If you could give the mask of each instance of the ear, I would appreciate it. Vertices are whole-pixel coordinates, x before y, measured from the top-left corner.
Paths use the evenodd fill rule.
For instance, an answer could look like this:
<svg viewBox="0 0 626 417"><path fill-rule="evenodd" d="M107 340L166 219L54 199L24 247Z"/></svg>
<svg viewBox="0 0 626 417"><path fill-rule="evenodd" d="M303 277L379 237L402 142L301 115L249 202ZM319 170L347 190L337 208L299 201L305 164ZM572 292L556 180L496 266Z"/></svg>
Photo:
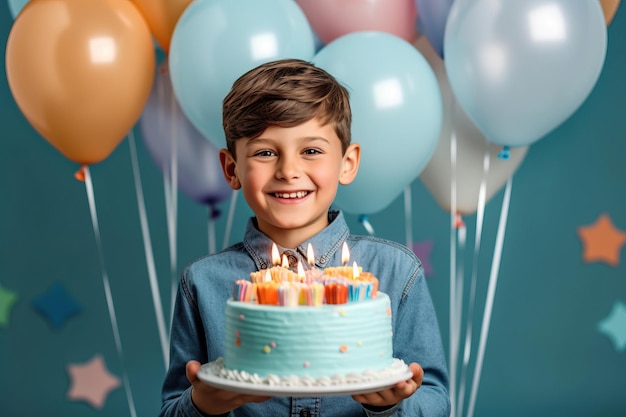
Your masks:
<svg viewBox="0 0 626 417"><path fill-rule="evenodd" d="M226 149L221 149L219 154L220 158L220 162L222 167L223 175L227 182L233 190L237 190L241 188L241 185L236 172L236 161L232 154Z"/></svg>
<svg viewBox="0 0 626 417"><path fill-rule="evenodd" d="M355 178L358 172L360 161L360 156L361 148L358 143L352 143L348 148L345 153L343 157L342 164L342 169L339 178L339 183L343 185L347 185L351 183Z"/></svg>

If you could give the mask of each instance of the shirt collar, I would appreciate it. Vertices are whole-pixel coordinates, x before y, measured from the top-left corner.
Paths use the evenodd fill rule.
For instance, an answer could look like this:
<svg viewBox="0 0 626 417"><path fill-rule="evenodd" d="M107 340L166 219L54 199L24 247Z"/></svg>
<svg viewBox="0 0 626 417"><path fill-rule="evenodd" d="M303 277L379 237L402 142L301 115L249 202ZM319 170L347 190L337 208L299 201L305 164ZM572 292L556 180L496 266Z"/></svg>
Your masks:
<svg viewBox="0 0 626 417"><path fill-rule="evenodd" d="M339 251L343 242L346 240L349 234L349 230L342 212L337 210L329 210L328 215L329 225L317 234L301 244L296 248L285 248L278 246L279 252L282 253L286 251L293 253L300 258L301 261L306 263L306 252L308 243L311 243L315 256L315 266L319 268L323 268L330 265L330 261ZM272 240L258 229L256 218L250 218L247 225L243 242L244 246L254 261L258 270L268 268L272 266L271 252Z"/></svg>

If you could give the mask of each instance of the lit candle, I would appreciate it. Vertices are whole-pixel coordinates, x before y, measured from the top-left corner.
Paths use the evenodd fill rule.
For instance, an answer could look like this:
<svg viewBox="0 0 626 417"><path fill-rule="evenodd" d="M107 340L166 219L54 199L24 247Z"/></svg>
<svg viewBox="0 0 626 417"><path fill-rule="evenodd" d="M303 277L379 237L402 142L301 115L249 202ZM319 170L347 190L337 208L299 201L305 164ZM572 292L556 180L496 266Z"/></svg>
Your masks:
<svg viewBox="0 0 626 417"><path fill-rule="evenodd" d="M289 267L289 262L287 257L284 253L282 257L282 262L281 266L284 268L288 269Z"/></svg>
<svg viewBox="0 0 626 417"><path fill-rule="evenodd" d="M346 266L350 259L350 252L346 242L344 240L342 247L342 264Z"/></svg>
<svg viewBox="0 0 626 417"><path fill-rule="evenodd" d="M360 275L359 269L357 265L356 261L354 261L353 264L352 278L354 279L358 279Z"/></svg>
<svg viewBox="0 0 626 417"><path fill-rule="evenodd" d="M323 274L321 270L315 267L315 257L313 249L310 243L307 246L307 261L311 268L305 271L305 278L304 282L310 284L313 282L318 281L322 279Z"/></svg>
<svg viewBox="0 0 626 417"><path fill-rule="evenodd" d="M313 267L315 264L315 257L311 243L308 243L307 248L307 260L310 266Z"/></svg>
<svg viewBox="0 0 626 417"><path fill-rule="evenodd" d="M272 264L276 266L280 264L280 253L279 255L278 249L275 243L272 243L271 253L272 259Z"/></svg>
<svg viewBox="0 0 626 417"><path fill-rule="evenodd" d="M305 276L306 278L305 272L300 262L298 260L297 267L297 274L300 281L301 282L305 282Z"/></svg>

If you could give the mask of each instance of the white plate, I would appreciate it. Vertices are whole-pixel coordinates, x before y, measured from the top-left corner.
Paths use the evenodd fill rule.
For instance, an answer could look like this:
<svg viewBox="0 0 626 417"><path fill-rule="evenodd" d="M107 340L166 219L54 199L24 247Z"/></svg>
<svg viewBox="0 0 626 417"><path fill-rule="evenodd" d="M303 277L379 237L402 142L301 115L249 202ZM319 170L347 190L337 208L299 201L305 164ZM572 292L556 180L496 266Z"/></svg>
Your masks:
<svg viewBox="0 0 626 417"><path fill-rule="evenodd" d="M408 367L402 372L397 372L392 375L379 378L374 381L359 382L321 386L294 386L259 384L248 382L237 381L223 378L218 374L222 368L220 360L202 365L198 373L198 378L205 383L214 387L234 392L253 395L266 396L313 397L340 395L354 395L380 391L391 387L400 381L407 380L412 377L412 373Z"/></svg>

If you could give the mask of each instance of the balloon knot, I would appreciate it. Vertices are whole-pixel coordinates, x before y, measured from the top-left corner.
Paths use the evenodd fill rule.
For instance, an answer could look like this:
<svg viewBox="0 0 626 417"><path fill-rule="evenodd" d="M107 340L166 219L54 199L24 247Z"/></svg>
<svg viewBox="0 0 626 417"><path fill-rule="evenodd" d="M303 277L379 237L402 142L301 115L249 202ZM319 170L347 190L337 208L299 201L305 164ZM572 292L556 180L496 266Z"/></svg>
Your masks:
<svg viewBox="0 0 626 417"><path fill-rule="evenodd" d="M209 216L211 220L216 220L220 217L221 213L221 212L216 206L212 205L210 205L210 211Z"/></svg>
<svg viewBox="0 0 626 417"><path fill-rule="evenodd" d="M83 182L85 181L85 173L86 165L83 165L79 170L75 172L74 177L77 180Z"/></svg>
<svg viewBox="0 0 626 417"><path fill-rule="evenodd" d="M375 232L373 227L369 221L367 215L361 214L358 219L359 221L364 227L369 234L373 236Z"/></svg>
<svg viewBox="0 0 626 417"><path fill-rule="evenodd" d="M465 224L460 214L457 214L455 217L455 221L454 225L456 229L463 228L465 227Z"/></svg>
<svg viewBox="0 0 626 417"><path fill-rule="evenodd" d="M509 160L510 158L510 147L508 146L504 146L502 150L498 153L498 158L502 160Z"/></svg>

